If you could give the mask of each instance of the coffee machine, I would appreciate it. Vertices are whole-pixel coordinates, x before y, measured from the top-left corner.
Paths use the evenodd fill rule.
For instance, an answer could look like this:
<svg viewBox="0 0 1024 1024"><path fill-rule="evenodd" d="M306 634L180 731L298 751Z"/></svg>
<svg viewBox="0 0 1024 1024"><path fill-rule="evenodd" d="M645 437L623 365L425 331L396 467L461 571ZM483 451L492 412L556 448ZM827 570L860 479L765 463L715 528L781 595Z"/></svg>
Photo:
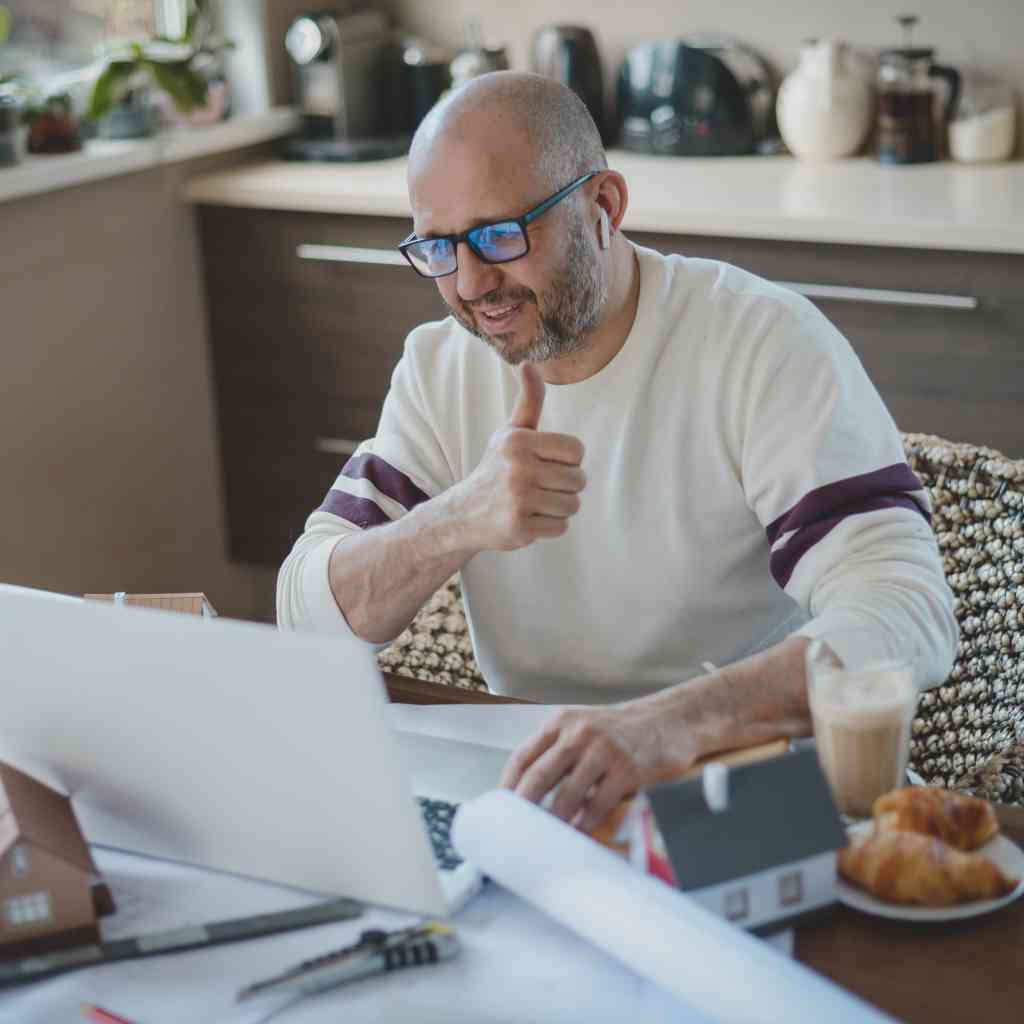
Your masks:
<svg viewBox="0 0 1024 1024"><path fill-rule="evenodd" d="M301 134L283 141L278 152L287 159L308 160L349 160L380 159L405 154L410 140L402 82L400 46L383 12L350 7L303 14L291 23L284 42L292 64L295 96L302 120Z"/></svg>

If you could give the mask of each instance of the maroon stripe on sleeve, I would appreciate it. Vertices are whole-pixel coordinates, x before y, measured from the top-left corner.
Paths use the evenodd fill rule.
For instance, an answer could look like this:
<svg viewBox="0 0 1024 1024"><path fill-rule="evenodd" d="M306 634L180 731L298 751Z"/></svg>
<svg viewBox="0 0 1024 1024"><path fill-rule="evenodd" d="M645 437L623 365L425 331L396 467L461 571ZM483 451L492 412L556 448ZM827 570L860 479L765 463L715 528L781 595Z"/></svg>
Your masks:
<svg viewBox="0 0 1024 1024"><path fill-rule="evenodd" d="M352 479L367 479L380 492L400 504L408 511L417 505L428 500L429 496L413 483L411 479L378 456L371 453L365 453L349 459L341 470L342 475Z"/></svg>
<svg viewBox="0 0 1024 1024"><path fill-rule="evenodd" d="M868 512L896 508L907 508L928 518L924 509L908 495L889 495L873 497L843 508L839 513L819 520L798 530L781 548L770 554L770 571L779 586L785 589L800 558L842 521L851 516Z"/></svg>
<svg viewBox="0 0 1024 1024"><path fill-rule="evenodd" d="M368 499L331 488L319 509L336 515L362 528L367 528L389 522L389 518L376 503Z"/></svg>
<svg viewBox="0 0 1024 1024"><path fill-rule="evenodd" d="M808 492L799 502L769 525L766 531L771 546L785 533L803 528L835 516L844 509L873 498L923 491L922 484L907 463L897 463L871 472L833 482ZM931 520L924 507L918 505L918 510Z"/></svg>

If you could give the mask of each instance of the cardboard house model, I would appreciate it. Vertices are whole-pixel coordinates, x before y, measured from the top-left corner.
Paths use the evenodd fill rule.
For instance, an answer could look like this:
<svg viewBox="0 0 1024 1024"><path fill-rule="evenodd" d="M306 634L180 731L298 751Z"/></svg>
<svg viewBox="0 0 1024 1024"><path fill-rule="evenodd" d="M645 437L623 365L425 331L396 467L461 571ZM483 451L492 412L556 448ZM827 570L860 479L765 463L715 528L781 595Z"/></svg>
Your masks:
<svg viewBox="0 0 1024 1024"><path fill-rule="evenodd" d="M707 764L701 777L651 787L646 794L679 888L708 909L743 927L767 932L786 926L798 917L835 902L836 853L848 840L814 749L807 749L758 763L730 768L720 763Z"/></svg>
<svg viewBox="0 0 1024 1024"><path fill-rule="evenodd" d="M19 956L98 941L97 916L114 910L110 893L100 877L67 797L4 762L0 762L0 957Z"/></svg>
<svg viewBox="0 0 1024 1024"><path fill-rule="evenodd" d="M128 594L119 592L114 594L84 594L86 600L104 601L122 605L152 608L198 615L207 618L216 617L217 613L203 592L186 593L140 594Z"/></svg>

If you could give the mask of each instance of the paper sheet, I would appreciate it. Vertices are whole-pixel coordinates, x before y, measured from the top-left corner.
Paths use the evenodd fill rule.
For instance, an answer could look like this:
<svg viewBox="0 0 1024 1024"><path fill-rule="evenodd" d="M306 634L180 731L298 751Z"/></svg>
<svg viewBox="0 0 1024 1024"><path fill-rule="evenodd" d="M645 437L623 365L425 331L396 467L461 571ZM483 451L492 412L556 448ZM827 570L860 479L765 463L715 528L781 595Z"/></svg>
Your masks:
<svg viewBox="0 0 1024 1024"><path fill-rule="evenodd" d="M389 708L394 728L401 732L413 732L455 742L476 744L510 751L536 732L551 718L561 710L561 706L553 705L504 704L464 705L426 705L392 704Z"/></svg>
<svg viewBox="0 0 1024 1024"><path fill-rule="evenodd" d="M363 928L398 928L416 919L397 912L370 909L359 919L195 951L119 963L74 972L22 988L0 991L0 1024L70 1024L81 1019L78 1007L84 1002L99 1004L143 1024L373 1024L383 1021L415 1021L419 1024L542 1024L585 1020L590 1024L618 1024L630 1018L649 1024L711 1024L707 1017L690 1010L668 993L498 886L490 886L453 920L463 948L457 957L444 963L367 978L291 1005L292 996L275 996L236 1005L235 994L242 986L354 941ZM294 890L143 857L101 850L95 854L121 908L114 918L103 921L104 934L123 934L294 907L306 899Z"/></svg>
<svg viewBox="0 0 1024 1024"><path fill-rule="evenodd" d="M452 837L457 850L503 886L711 1018L737 1024L761 1024L765 1021L785 1021L789 1024L843 1024L892 1020L797 962L781 957L762 941L709 912L677 890L632 868L624 861L548 813L507 791L494 791L464 804L456 816Z"/></svg>

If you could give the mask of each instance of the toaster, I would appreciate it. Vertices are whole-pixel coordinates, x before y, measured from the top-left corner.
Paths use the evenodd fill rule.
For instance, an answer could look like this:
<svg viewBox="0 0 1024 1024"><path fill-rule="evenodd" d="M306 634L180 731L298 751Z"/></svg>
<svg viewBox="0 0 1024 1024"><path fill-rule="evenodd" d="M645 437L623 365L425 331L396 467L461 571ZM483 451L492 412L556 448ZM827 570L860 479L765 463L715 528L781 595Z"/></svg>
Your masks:
<svg viewBox="0 0 1024 1024"><path fill-rule="evenodd" d="M620 71L617 88L619 145L627 150L670 155L734 155L775 152L781 147L774 113L777 79L766 61L749 48L730 37L706 35L638 46L627 52Z"/></svg>

